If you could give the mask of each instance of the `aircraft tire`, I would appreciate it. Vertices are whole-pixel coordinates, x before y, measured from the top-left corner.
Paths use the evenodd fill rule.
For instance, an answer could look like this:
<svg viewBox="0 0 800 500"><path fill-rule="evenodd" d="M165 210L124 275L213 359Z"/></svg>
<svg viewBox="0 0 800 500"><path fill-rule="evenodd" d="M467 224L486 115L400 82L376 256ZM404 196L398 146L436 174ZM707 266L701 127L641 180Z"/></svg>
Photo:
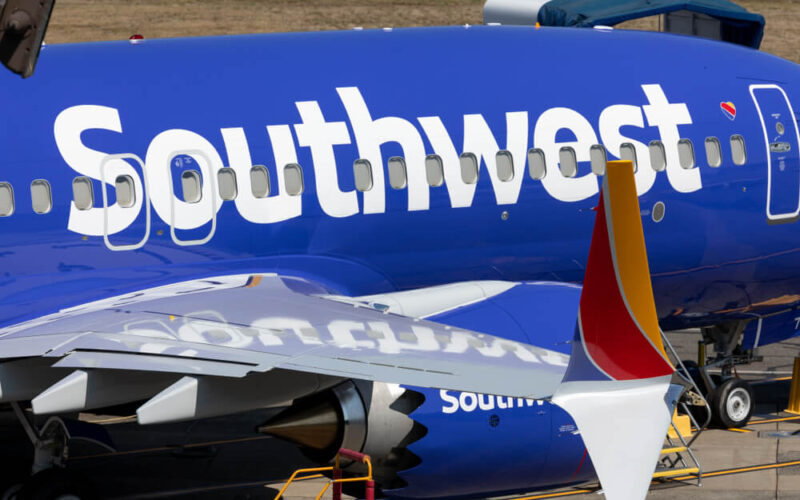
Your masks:
<svg viewBox="0 0 800 500"><path fill-rule="evenodd" d="M18 484L13 484L4 488L0 490L3 493L0 493L0 500L17 500L19 492L22 489L23 483L16 483Z"/></svg>
<svg viewBox="0 0 800 500"><path fill-rule="evenodd" d="M85 480L67 470L59 468L52 468L40 472L30 477L23 485L16 496L16 500L92 500L96 497Z"/></svg>
<svg viewBox="0 0 800 500"><path fill-rule="evenodd" d="M711 405L713 414L713 419L716 424L724 428L734 428L746 426L752 414L755 403L753 390L749 383L737 378L731 378L718 385L714 392Z"/></svg>
<svg viewBox="0 0 800 500"><path fill-rule="evenodd" d="M0 500L15 500L25 481L29 476L30 466L23 466L7 464L3 464L0 474Z"/></svg>

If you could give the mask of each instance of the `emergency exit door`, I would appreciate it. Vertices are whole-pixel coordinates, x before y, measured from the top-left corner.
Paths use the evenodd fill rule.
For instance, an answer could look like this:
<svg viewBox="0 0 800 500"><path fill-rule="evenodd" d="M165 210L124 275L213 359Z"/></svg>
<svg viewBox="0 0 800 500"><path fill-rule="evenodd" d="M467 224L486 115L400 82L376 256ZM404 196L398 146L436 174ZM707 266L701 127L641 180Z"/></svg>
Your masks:
<svg viewBox="0 0 800 500"><path fill-rule="evenodd" d="M782 88L773 84L750 85L750 92L758 111L763 131L767 156L767 182L766 215L769 221L778 221L792 219L800 215L800 140L793 110L788 97Z"/></svg>

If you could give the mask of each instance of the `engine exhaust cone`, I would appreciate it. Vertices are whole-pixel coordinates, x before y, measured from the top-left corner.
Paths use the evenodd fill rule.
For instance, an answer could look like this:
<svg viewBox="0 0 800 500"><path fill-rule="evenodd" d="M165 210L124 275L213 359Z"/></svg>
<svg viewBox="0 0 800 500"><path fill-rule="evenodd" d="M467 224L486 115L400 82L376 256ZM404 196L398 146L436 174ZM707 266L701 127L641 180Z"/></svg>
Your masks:
<svg viewBox="0 0 800 500"><path fill-rule="evenodd" d="M343 429L342 419L335 403L331 398L324 398L293 405L257 428L258 432L275 436L297 444L318 450L325 450L338 445L341 441Z"/></svg>

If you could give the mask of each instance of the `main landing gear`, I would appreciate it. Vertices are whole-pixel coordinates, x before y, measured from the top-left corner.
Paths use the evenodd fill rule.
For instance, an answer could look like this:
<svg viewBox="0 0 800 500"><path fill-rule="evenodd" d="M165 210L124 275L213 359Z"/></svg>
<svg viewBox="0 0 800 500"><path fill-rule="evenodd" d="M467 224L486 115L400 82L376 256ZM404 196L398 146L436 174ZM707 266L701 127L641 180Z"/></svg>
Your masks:
<svg viewBox="0 0 800 500"><path fill-rule="evenodd" d="M42 427L38 429L18 403L11 403L14 413L24 429L34 448L34 456L30 477L9 487L4 491L0 491L0 500L90 500L96 498L87 482L65 468L68 455L69 430L62 418L54 417L49 418Z"/></svg>
<svg viewBox="0 0 800 500"><path fill-rule="evenodd" d="M716 387L712 399L712 418L719 425L726 428L737 427L742 427L746 425L752 415L754 404L754 396L753 391L749 383L737 378L729 378Z"/></svg>
<svg viewBox="0 0 800 500"><path fill-rule="evenodd" d="M747 364L761 359L754 350L743 352L741 348L741 338L746 324L743 320L701 329L703 337L699 344L698 358L704 364L700 365L692 361L684 361L687 370L709 403L708 407L695 406L698 412L712 411L711 419L714 425L726 428L746 427L752 415L755 404L753 389L749 383L735 376L735 366ZM716 356L712 358L707 357L705 346L713 343ZM710 373L711 369L720 373Z"/></svg>

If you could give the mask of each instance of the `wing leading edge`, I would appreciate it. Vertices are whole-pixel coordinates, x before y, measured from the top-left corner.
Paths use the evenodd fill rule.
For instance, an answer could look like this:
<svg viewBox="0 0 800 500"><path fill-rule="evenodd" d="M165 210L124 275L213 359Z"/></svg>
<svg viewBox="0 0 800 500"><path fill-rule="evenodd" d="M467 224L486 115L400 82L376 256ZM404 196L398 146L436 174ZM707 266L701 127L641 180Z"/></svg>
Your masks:
<svg viewBox="0 0 800 500"><path fill-rule="evenodd" d="M285 381L287 373L303 373L315 376L302 385L306 391L348 378L520 397L539 398L551 395L562 379L568 359L565 355L525 344L415 318L397 315L359 302L347 303L322 297L310 282L276 275L239 275L195 281L141 292L86 305L0 331L0 351L5 359L15 358L15 379L30 365L41 369L42 359L51 361L52 377L10 390L11 382L0 377L0 398L34 399L34 411L52 413L120 403L126 392L111 388L128 386L130 397L154 396L139 410L142 423L197 417L200 399L213 399L214 394L229 395L248 387L263 392L258 384L243 383L242 379L277 377ZM279 402L297 396L283 392ZM158 406L157 415L144 415ZM236 383L219 379L240 379ZM274 380L269 386L282 385Z"/></svg>

